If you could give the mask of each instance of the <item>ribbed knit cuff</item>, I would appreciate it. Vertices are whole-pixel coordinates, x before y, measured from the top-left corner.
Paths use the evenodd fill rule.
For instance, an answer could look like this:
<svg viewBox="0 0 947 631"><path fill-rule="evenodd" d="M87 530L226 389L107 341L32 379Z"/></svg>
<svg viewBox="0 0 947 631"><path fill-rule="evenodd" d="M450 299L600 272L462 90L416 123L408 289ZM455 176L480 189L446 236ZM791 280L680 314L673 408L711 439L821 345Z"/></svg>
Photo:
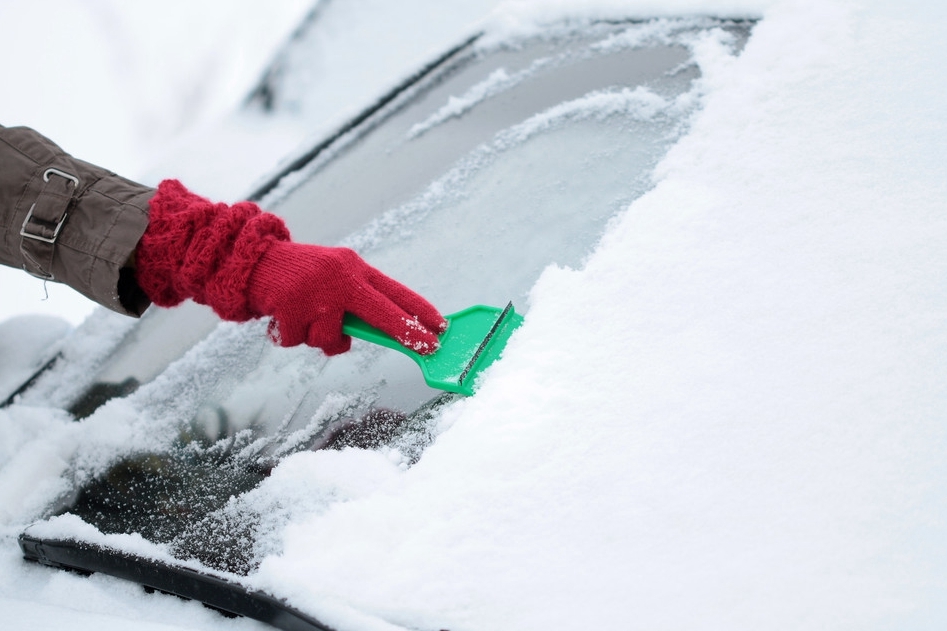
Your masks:
<svg viewBox="0 0 947 631"><path fill-rule="evenodd" d="M280 217L262 211L255 203L243 202L232 205L212 202L191 192L177 180L165 180L159 184L157 192L150 202L149 224L137 248L136 277L140 286L154 303L166 307L174 306L188 299L210 306L224 320L243 321L262 315L249 307L247 294L249 279L257 262L273 242L290 240L289 231Z"/></svg>

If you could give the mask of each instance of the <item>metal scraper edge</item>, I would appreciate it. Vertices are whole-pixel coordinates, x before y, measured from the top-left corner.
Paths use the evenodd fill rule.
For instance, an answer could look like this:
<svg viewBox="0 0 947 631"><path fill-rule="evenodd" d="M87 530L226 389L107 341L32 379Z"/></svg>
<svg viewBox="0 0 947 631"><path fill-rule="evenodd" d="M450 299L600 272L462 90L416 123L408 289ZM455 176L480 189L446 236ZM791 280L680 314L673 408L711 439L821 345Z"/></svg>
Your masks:
<svg viewBox="0 0 947 631"><path fill-rule="evenodd" d="M482 353L488 345L495 334L509 313L513 308L513 304L511 300L501 313L494 324L477 349L468 363L463 370L458 378L458 385L462 385L465 379L476 363Z"/></svg>

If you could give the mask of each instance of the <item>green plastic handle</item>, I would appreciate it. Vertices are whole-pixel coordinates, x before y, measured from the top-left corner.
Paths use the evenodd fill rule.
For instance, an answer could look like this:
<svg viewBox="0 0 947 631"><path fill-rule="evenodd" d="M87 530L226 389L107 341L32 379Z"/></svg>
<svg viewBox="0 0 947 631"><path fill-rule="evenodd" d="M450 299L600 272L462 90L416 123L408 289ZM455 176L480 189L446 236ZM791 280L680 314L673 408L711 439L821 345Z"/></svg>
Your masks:
<svg viewBox="0 0 947 631"><path fill-rule="evenodd" d="M398 350L410 356L417 353L405 347L394 338L379 329L373 327L357 317L347 313L344 318L342 331L346 335L354 337L382 346Z"/></svg>
<svg viewBox="0 0 947 631"><path fill-rule="evenodd" d="M476 376L499 357L511 334L522 323L523 317L515 313L511 302L506 308L476 305L445 317L448 323L447 330L439 336L440 347L434 354L422 355L405 347L392 337L350 314L346 314L343 324L343 333L379 345L399 351L408 356L418 364L428 385L437 389L469 395L473 394Z"/></svg>

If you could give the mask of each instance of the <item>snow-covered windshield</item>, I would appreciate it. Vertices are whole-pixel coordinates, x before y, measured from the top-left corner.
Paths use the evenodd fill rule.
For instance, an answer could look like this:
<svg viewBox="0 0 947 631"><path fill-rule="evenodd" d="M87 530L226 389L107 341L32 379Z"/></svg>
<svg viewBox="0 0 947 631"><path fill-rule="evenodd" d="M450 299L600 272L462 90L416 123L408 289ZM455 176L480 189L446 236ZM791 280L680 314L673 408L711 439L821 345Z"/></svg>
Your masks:
<svg viewBox="0 0 947 631"><path fill-rule="evenodd" d="M529 292L547 265L577 267L596 243L612 216L651 186L650 171L683 130L696 104L694 45L709 38L728 49L743 46L747 25L700 20L597 25L576 30L562 29L517 42L471 43L324 149L306 167L283 178L261 203L286 218L296 240L351 246L379 268L425 295L446 314L477 304L503 305L512 300L519 312L528 312ZM243 546L244 556L226 553L240 515L253 511L230 497L247 491L269 473L283 455L300 450L350 445L387 448L408 467L435 433L437 410L455 399L425 386L415 365L401 354L356 341L349 354L329 359L310 348L281 349L266 342L262 323L218 326L199 311L154 312L134 331L97 377L98 393L123 393L145 383L134 400L153 427L174 427L174 431L155 432L149 449L134 454L72 499L69 509L105 532L138 532L208 566L246 574L266 551L265 544ZM195 346L208 327L216 328Z"/></svg>
<svg viewBox="0 0 947 631"><path fill-rule="evenodd" d="M519 312L526 311L529 290L546 265L576 267L596 242L610 216L648 188L651 168L676 138L695 104L693 81L699 74L689 48L709 33L733 48L743 45L745 25L695 20L588 27L577 31L559 30L525 41L468 45L347 134L319 152L307 166L288 175L261 203L286 218L297 241L352 246L374 265L428 297L445 314L479 303L501 305L513 300ZM149 383L218 324L205 308L189 305L170 312L151 310L96 378L106 394L128 390L114 385ZM304 353L325 386L314 398L335 390L352 391L379 386L379 404L413 408L437 393L423 387L408 359L357 343L354 353L326 362L316 353ZM287 364L294 353L276 348L269 362Z"/></svg>

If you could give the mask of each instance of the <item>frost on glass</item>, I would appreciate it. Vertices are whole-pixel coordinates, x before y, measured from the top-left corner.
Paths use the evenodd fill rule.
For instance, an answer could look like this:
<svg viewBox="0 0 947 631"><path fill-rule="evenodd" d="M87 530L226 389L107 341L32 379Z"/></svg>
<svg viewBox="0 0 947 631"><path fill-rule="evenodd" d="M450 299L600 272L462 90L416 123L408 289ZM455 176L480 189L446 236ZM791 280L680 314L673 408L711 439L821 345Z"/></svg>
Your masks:
<svg viewBox="0 0 947 631"><path fill-rule="evenodd" d="M349 245L382 270L426 295L446 314L476 304L503 305L512 300L519 312L528 312L529 289L547 265L580 266L613 216L649 188L652 169L683 129L698 100L695 81L700 75L688 48L698 31L735 45L743 32L734 25L664 22L630 25L607 25L524 41L471 47L334 143L275 190L266 204L287 219L296 240ZM91 476L68 509L106 533L139 533L169 553L224 572L246 574L279 545L279 532L297 513L317 510L338 499L330 494L307 503L279 484L259 492L288 455L347 447L376 450L402 469L414 463L437 432L438 410L456 398L427 388L412 361L398 353L355 340L352 352L329 359L310 348L283 349L264 342L263 323L218 328L165 370L150 365L154 377L129 399L145 422L167 429L154 450L144 444L108 458L117 465ZM134 336L121 353L127 363L140 349ZM118 381L120 361L102 371Z"/></svg>

